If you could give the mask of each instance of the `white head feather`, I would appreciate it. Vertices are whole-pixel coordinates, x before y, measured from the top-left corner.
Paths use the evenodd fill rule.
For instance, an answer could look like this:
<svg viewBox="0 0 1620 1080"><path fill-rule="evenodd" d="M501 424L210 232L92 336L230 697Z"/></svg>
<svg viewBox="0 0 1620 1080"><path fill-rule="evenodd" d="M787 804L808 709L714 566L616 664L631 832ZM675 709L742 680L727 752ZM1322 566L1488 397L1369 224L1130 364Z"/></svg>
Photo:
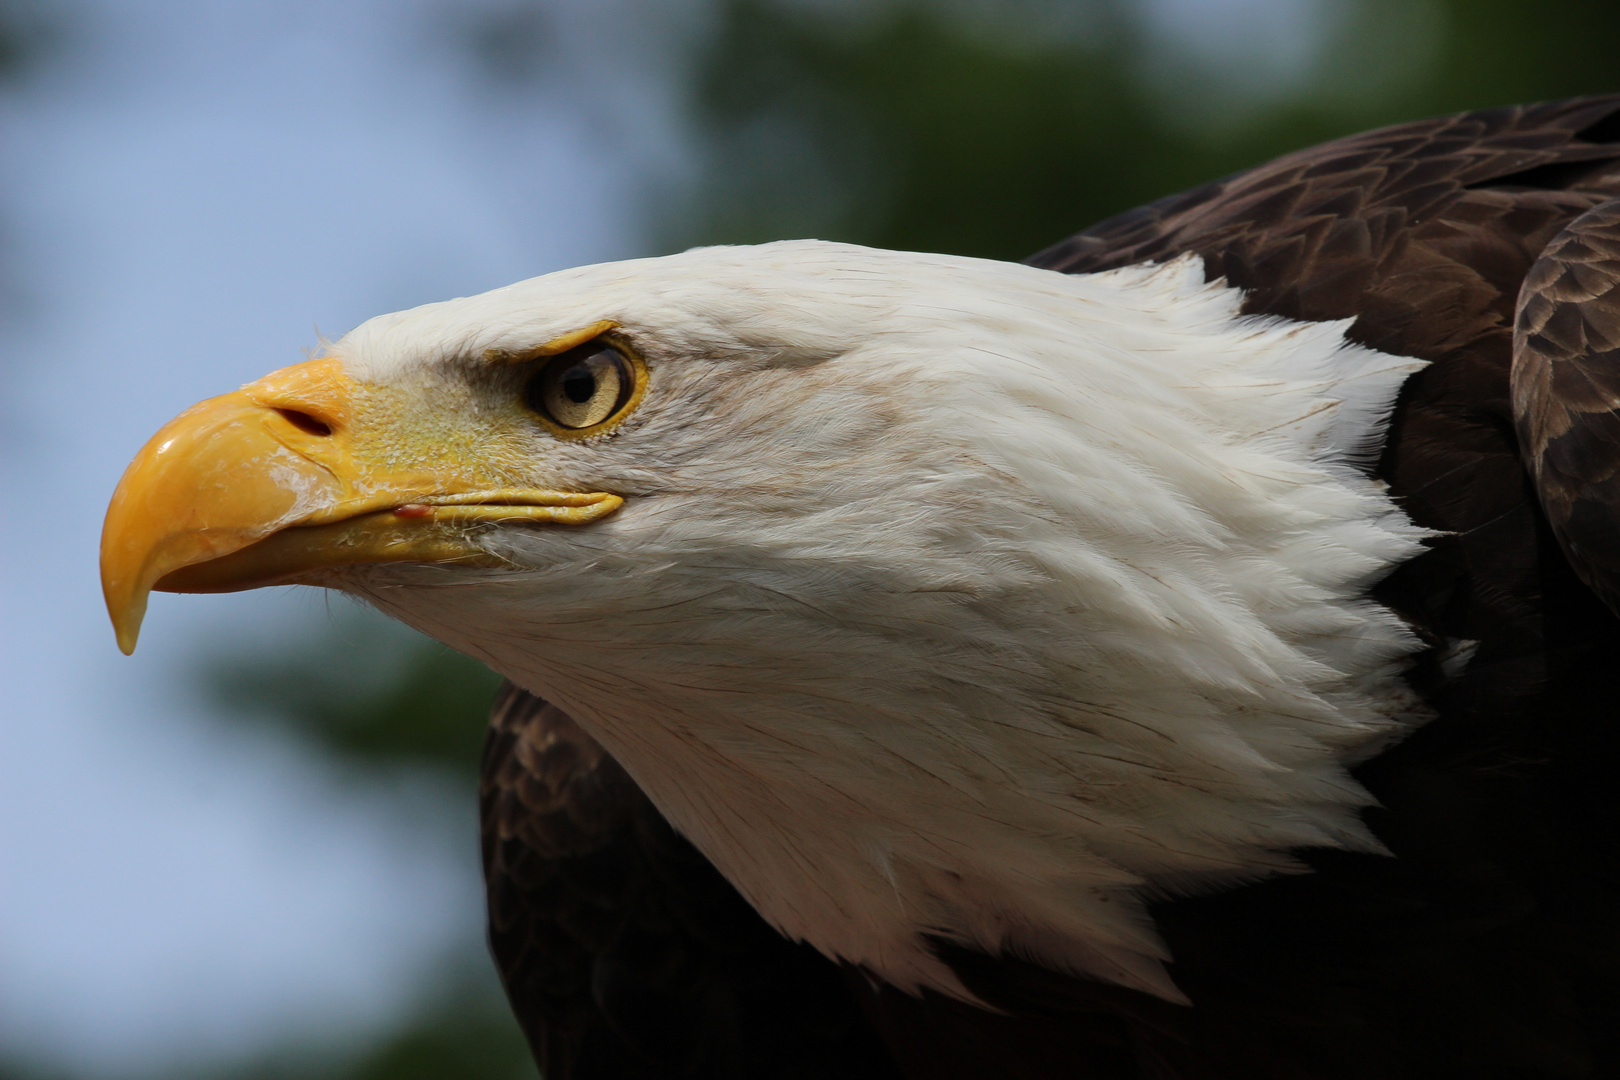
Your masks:
<svg viewBox="0 0 1620 1080"><path fill-rule="evenodd" d="M604 318L618 322L651 371L645 402L611 437L563 443L536 425L530 450L534 483L624 494L623 510L589 528L492 528L480 542L522 569L499 571L397 565L366 569L352 590L570 711L607 746L674 824L782 931L904 987L966 993L922 937L930 934L1179 999L1141 900L1300 869L1287 850L1312 844L1378 851L1356 814L1370 800L1344 766L1401 733L1414 714L1397 672L1415 639L1365 594L1369 583L1418 550L1422 535L1352 460L1375 449L1399 384L1421 364L1346 344L1344 326L1239 317L1240 292L1205 280L1197 259L1077 277L1006 263L791 241L577 269L369 321L332 347L357 380L419 392L423 405L477 423L477 391L446 394L489 348L524 349Z"/></svg>

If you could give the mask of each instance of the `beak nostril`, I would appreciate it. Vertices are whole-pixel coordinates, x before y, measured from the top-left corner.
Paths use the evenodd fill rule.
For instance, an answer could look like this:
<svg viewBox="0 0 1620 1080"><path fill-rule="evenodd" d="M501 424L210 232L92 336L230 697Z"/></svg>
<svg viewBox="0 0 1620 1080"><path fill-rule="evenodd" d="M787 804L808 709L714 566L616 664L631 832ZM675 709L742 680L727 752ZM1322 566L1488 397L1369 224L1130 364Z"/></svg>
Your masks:
<svg viewBox="0 0 1620 1080"><path fill-rule="evenodd" d="M329 436L332 432L331 426L321 421L308 413L297 410L277 407L275 411L295 426L306 433L318 436Z"/></svg>

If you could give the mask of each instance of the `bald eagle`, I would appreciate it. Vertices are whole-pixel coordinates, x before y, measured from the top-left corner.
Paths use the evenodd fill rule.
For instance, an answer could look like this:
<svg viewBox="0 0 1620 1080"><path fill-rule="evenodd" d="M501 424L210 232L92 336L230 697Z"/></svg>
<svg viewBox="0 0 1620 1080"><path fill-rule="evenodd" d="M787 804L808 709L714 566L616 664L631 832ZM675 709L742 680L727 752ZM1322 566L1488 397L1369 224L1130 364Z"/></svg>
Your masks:
<svg viewBox="0 0 1620 1080"><path fill-rule="evenodd" d="M1383 1078L1620 1076L1620 726L1613 680L1620 651L1620 96L1462 114L1335 141L1110 219L1020 264L800 240L585 267L370 320L314 358L186 411L141 450L113 497L103 539L103 582L121 646L132 651L149 590L204 592L308 582L359 597L506 675L487 746L481 791L491 944L512 1002L548 1080L619 1077Z"/></svg>

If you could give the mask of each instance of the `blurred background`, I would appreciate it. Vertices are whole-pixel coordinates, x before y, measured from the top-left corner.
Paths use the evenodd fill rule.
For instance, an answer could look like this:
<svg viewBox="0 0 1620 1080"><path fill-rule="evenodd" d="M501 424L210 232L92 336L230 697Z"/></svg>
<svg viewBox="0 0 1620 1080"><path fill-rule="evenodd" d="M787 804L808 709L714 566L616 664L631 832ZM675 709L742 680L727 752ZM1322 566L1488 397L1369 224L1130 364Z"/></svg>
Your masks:
<svg viewBox="0 0 1620 1080"><path fill-rule="evenodd" d="M1109 214L1316 141L1444 111L1620 89L1620 5L1608 0L27 0L0 0L0 529L0 677L0 1078L532 1078L484 952L475 809L476 763L493 675L346 602L307 590L154 599L138 655L120 657L101 607L95 565L100 514L123 466L150 433L181 408L289 363L369 316L574 265L716 243L807 236L1015 260Z"/></svg>

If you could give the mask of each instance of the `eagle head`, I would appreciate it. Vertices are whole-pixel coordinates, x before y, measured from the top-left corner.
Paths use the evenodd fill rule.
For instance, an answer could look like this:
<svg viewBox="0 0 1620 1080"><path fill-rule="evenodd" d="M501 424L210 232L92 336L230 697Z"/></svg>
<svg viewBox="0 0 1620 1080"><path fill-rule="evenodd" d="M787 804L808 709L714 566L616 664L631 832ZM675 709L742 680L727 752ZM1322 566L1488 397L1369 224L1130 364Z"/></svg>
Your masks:
<svg viewBox="0 0 1620 1080"><path fill-rule="evenodd" d="M112 500L103 541L103 583L121 646L132 651L150 589L203 593L295 582L343 590L475 657L572 714L606 746L661 809L778 929L903 987L966 993L928 943L942 937L1179 999L1143 899L1300 868L1288 850L1313 844L1377 850L1355 812L1369 800L1344 765L1405 729L1412 711L1395 673L1413 638L1364 592L1374 578L1416 551L1422 535L1356 466L1414 363L1346 344L1342 325L1243 319L1238 291L1206 281L1196 260L1081 277L1010 264L800 241L580 268L368 321L308 361L191 408L161 430L132 463Z"/></svg>

